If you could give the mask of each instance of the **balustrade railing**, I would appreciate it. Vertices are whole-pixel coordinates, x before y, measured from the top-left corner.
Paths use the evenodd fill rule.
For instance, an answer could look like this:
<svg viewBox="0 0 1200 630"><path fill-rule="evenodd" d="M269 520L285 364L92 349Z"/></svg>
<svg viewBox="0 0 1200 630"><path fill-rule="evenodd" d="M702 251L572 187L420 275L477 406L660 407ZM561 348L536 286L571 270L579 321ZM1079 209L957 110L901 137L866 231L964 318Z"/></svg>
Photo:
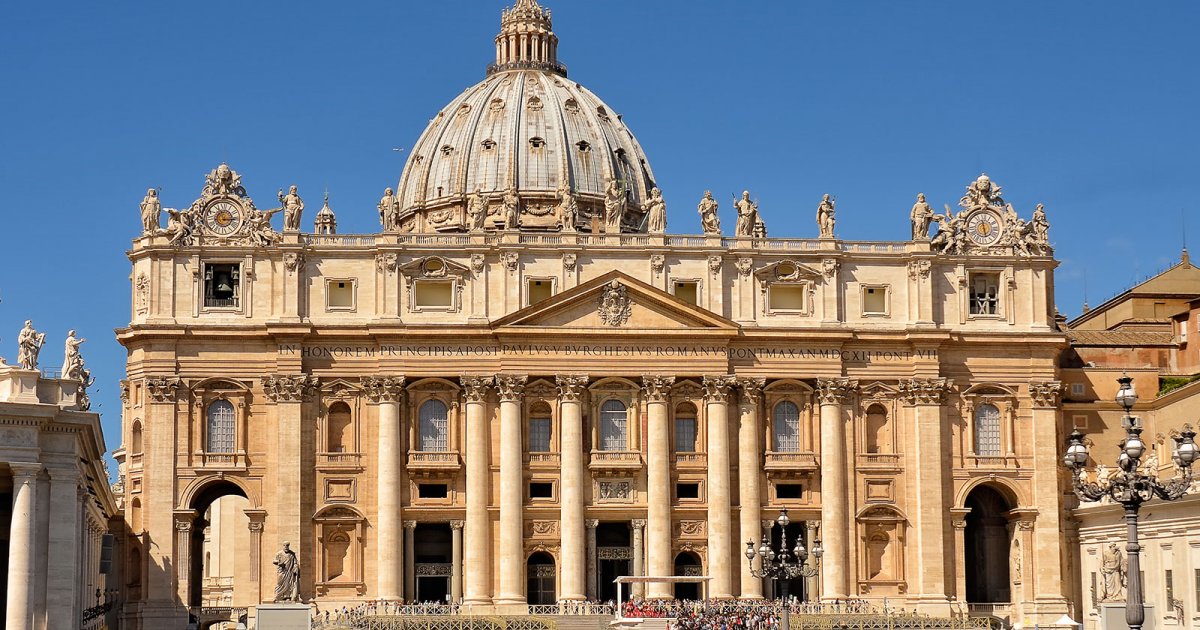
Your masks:
<svg viewBox="0 0 1200 630"><path fill-rule="evenodd" d="M336 466L357 467L361 465L361 453L328 452L317 454L317 466Z"/></svg>
<svg viewBox="0 0 1200 630"><path fill-rule="evenodd" d="M560 461L560 453L542 452L527 453L528 460L527 461L532 464L548 464L557 465Z"/></svg>
<svg viewBox="0 0 1200 630"><path fill-rule="evenodd" d="M859 466L894 467L899 466L901 458L901 454L889 453L859 453L857 456Z"/></svg>
<svg viewBox="0 0 1200 630"><path fill-rule="evenodd" d="M816 468L818 465L817 454L810 452L779 452L771 451L766 453L766 466L768 469L777 468Z"/></svg>

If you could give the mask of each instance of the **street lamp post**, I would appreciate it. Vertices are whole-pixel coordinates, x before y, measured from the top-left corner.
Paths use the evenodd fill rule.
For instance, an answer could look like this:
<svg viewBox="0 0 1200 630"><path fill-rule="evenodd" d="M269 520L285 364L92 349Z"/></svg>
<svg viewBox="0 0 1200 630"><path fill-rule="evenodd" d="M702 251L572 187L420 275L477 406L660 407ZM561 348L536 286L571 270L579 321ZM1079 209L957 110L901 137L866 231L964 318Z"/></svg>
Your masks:
<svg viewBox="0 0 1200 630"><path fill-rule="evenodd" d="M745 553L753 576L760 578L769 578L780 583L783 602L782 623L782 630L790 630L789 580L799 577L811 578L817 574L817 568L807 563L810 554L798 536L793 549L788 549L786 527L790 521L785 507L775 522L780 526L781 534L779 546L773 550L767 535L763 535L759 548L755 550L753 539L748 540ZM818 566L823 552L822 541L818 538L813 540L812 556ZM752 566L755 556L761 559L761 569L757 570Z"/></svg>
<svg viewBox="0 0 1200 630"><path fill-rule="evenodd" d="M1185 425L1176 442L1172 459L1181 472L1177 477L1165 482L1158 481L1157 470L1145 475L1141 470L1141 459L1147 448L1140 436L1143 429L1138 418L1131 415L1132 408L1138 398L1130 377L1124 376L1117 381L1121 384L1115 400L1124 408L1123 425L1127 433L1121 444L1117 460L1118 470L1110 480L1098 479L1094 482L1086 480L1084 470L1089 457L1088 447L1084 443L1083 434L1076 429L1069 437L1064 463L1071 471L1074 492L1082 500L1095 501L1107 496L1124 507L1127 530L1127 573L1126 622L1131 630L1140 630L1145 620L1145 614L1140 570L1137 519L1141 504L1155 497L1169 501L1178 499L1186 493L1193 480L1191 467L1200 455L1194 440L1195 434L1190 425Z"/></svg>

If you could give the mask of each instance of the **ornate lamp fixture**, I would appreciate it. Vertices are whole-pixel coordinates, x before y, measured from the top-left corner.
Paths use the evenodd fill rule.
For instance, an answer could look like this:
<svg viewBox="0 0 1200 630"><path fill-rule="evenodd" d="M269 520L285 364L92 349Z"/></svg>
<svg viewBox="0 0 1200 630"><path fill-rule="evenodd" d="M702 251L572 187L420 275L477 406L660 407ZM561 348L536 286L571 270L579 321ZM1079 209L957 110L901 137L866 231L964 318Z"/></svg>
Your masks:
<svg viewBox="0 0 1200 630"><path fill-rule="evenodd" d="M745 553L753 576L761 578L769 578L780 584L783 602L782 623L782 630L790 630L790 620L788 600L789 580L800 577L810 578L816 575L823 551L822 543L819 538L814 539L811 555L798 537L794 548L789 550L787 540L786 528L790 521L785 507L776 520L781 530L780 543L776 549L772 548L768 536L764 533L759 548L755 550L753 539L747 541L747 547ZM752 567L755 556L761 559L761 569L756 570ZM814 564L807 563L810 556L814 559Z"/></svg>
<svg viewBox="0 0 1200 630"><path fill-rule="evenodd" d="M1185 425L1176 442L1172 459L1180 471L1179 475L1166 482L1159 481L1155 470L1148 474L1141 472L1141 459L1146 451L1146 445L1141 438L1142 427L1139 419L1130 414L1138 399L1131 377L1124 376L1118 380L1120 387L1115 399L1124 409L1123 426L1127 432L1117 458L1118 471L1109 479L1086 480L1085 467L1090 455L1082 433L1076 430L1070 435L1063 462L1072 472L1073 488L1077 496L1083 500L1096 501L1106 496L1124 507L1127 530L1127 550L1128 557L1126 621L1131 630L1140 630L1145 619L1145 615L1139 558L1140 546L1138 541L1137 520L1141 504L1155 497L1168 501L1177 500L1186 494L1193 481L1192 465L1200 456L1191 425Z"/></svg>

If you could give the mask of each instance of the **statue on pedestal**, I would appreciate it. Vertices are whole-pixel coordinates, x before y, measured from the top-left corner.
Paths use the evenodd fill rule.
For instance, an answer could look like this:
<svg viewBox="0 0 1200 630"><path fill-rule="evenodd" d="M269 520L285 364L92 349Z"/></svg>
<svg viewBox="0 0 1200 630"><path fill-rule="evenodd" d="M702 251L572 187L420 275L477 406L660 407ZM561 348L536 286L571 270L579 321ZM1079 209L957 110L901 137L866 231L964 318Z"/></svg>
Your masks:
<svg viewBox="0 0 1200 630"><path fill-rule="evenodd" d="M1101 601L1122 601L1125 596L1127 565L1127 557L1121 553L1116 543L1110 543L1103 553L1101 566L1102 584Z"/></svg>
<svg viewBox="0 0 1200 630"><path fill-rule="evenodd" d="M605 230L609 233L620 233L622 220L625 212L627 194L625 189L615 177L609 177L604 199L605 211Z"/></svg>
<svg viewBox="0 0 1200 630"><path fill-rule="evenodd" d="M816 219L819 229L819 237L827 239L834 238L835 216L835 202L829 194L825 194L817 210Z"/></svg>
<svg viewBox="0 0 1200 630"><path fill-rule="evenodd" d="M166 208L165 210L168 215L168 224L166 230L169 239L169 243L174 246L188 243L191 237L194 225L193 216L189 209L179 210L172 208Z"/></svg>
<svg viewBox="0 0 1200 630"><path fill-rule="evenodd" d="M481 190L477 188L475 192L468 196L466 209L467 227L470 232L478 232L483 230L487 214L488 197L481 194Z"/></svg>
<svg viewBox="0 0 1200 630"><path fill-rule="evenodd" d="M519 215L520 201L515 189L509 188L505 193L502 201L505 220L504 229L518 229L519 225Z"/></svg>
<svg viewBox="0 0 1200 630"><path fill-rule="evenodd" d="M705 191L704 196L698 205L698 212L700 216L702 229L705 235L720 235L721 231L719 218L717 212L719 204L715 200L712 195L711 191Z"/></svg>
<svg viewBox="0 0 1200 630"><path fill-rule="evenodd" d="M274 602L300 602L299 589L300 570L296 554L290 548L290 543L285 541L282 550L276 554L273 563L277 569L277 580L275 588Z"/></svg>
<svg viewBox="0 0 1200 630"><path fill-rule="evenodd" d="M652 234L661 234L665 232L666 226L666 209L661 190L656 187L652 189L650 198L647 203L648 227L648 232Z"/></svg>
<svg viewBox="0 0 1200 630"><path fill-rule="evenodd" d="M734 201L734 206L737 213L737 221L735 225L735 236L740 237L752 237L755 225L757 221L758 204L750 200L750 192L744 191L741 198Z"/></svg>
<svg viewBox="0 0 1200 630"><path fill-rule="evenodd" d="M563 231L566 232L574 232L577 230L578 216L578 203L568 184L564 183L559 190L559 200L558 209Z"/></svg>
<svg viewBox="0 0 1200 630"><path fill-rule="evenodd" d="M382 229L387 232L398 231L399 227L398 223L399 207L399 203L395 196L392 188L388 187L377 206Z"/></svg>
<svg viewBox="0 0 1200 630"><path fill-rule="evenodd" d="M283 204L284 216L284 231L299 231L304 204L301 198L298 194L298 189L296 185L291 185L289 192L285 197L281 189L278 193L279 201Z"/></svg>
<svg viewBox="0 0 1200 630"><path fill-rule="evenodd" d="M36 370L38 365L38 356L45 341L45 333L40 333L33 329L30 320L26 320L23 327L18 336L18 365L25 370Z"/></svg>
<svg viewBox="0 0 1200 630"><path fill-rule="evenodd" d="M919 193L917 197L917 202L913 207L910 214L912 225L912 241L926 240L929 236L928 232L935 213L931 207L926 201L926 197L923 193Z"/></svg>
<svg viewBox="0 0 1200 630"><path fill-rule="evenodd" d="M160 231L160 221L161 203L158 197L158 193L156 189L150 187L140 205L143 230L143 235L153 235Z"/></svg>

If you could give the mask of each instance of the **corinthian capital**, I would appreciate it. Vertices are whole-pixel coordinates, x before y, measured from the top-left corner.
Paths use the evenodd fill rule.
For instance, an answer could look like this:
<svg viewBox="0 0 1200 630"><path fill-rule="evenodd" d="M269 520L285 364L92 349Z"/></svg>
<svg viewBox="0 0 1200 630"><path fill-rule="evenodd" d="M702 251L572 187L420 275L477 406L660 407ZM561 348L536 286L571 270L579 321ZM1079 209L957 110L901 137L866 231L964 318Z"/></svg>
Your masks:
<svg viewBox="0 0 1200 630"><path fill-rule="evenodd" d="M264 388L267 398L272 402L301 402L309 400L318 383L317 377L307 374L299 375L279 375L266 377L263 381Z"/></svg>
<svg viewBox="0 0 1200 630"><path fill-rule="evenodd" d="M405 376L369 376L362 379L362 386L369 400L374 403L391 403L400 402L403 396L406 380Z"/></svg>
<svg viewBox="0 0 1200 630"><path fill-rule="evenodd" d="M858 381L853 379L845 378L835 378L831 379L818 379L818 399L820 404L846 404L858 387Z"/></svg>
<svg viewBox="0 0 1200 630"><path fill-rule="evenodd" d="M675 376L655 375L643 375L643 393L647 401L655 403L666 402L670 394L670 389L675 381Z"/></svg>
<svg viewBox="0 0 1200 630"><path fill-rule="evenodd" d="M528 375L518 375L506 374L496 376L496 383L501 402L512 402L519 401L523 395L526 382L528 381Z"/></svg>
<svg viewBox="0 0 1200 630"><path fill-rule="evenodd" d="M460 375L460 384L463 389L465 402L470 403L481 403L485 402L490 387L494 384L495 380L494 376L466 375Z"/></svg>
<svg viewBox="0 0 1200 630"><path fill-rule="evenodd" d="M945 396L950 389L946 378L935 378L933 379L916 379L900 380L899 387L902 399L908 404L917 405L941 405L944 401Z"/></svg>
<svg viewBox="0 0 1200 630"><path fill-rule="evenodd" d="M1061 395L1066 387L1059 381L1046 381L1044 382L1032 381L1029 384L1030 395L1035 408L1058 408Z"/></svg>
<svg viewBox="0 0 1200 630"><path fill-rule="evenodd" d="M741 399L743 403L750 405L756 405L760 402L763 388L765 387L766 378L756 377L737 377L736 383L741 393Z"/></svg>
<svg viewBox="0 0 1200 630"><path fill-rule="evenodd" d="M181 380L172 376L167 378L155 378L147 379L145 384L148 392L154 402L174 402L177 389L181 386Z"/></svg>
<svg viewBox="0 0 1200 630"><path fill-rule="evenodd" d="M565 402L578 402L587 386L589 378L587 374L558 374L556 378L559 394L560 401Z"/></svg>
<svg viewBox="0 0 1200 630"><path fill-rule="evenodd" d="M706 402L727 403L733 387L736 381L735 377L728 375L720 375L718 376L703 376L703 382Z"/></svg>

